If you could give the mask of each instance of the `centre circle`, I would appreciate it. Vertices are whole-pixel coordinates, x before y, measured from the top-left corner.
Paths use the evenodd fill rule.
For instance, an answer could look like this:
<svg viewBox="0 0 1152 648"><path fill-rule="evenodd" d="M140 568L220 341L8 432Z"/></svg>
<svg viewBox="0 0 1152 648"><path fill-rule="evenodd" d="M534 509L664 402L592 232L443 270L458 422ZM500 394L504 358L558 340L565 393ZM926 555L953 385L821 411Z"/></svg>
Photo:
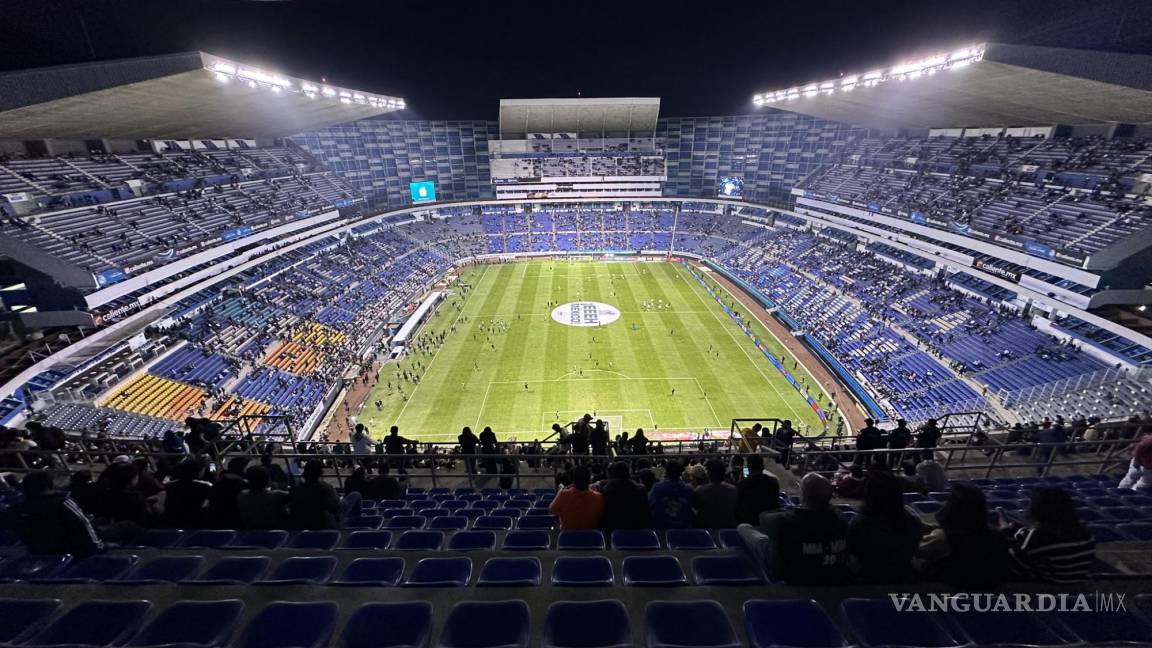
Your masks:
<svg viewBox="0 0 1152 648"><path fill-rule="evenodd" d="M593 327L606 325L618 320L621 314L619 310L615 307L604 303L587 301L580 301L563 304L553 309L551 316L554 321L563 325L579 327Z"/></svg>

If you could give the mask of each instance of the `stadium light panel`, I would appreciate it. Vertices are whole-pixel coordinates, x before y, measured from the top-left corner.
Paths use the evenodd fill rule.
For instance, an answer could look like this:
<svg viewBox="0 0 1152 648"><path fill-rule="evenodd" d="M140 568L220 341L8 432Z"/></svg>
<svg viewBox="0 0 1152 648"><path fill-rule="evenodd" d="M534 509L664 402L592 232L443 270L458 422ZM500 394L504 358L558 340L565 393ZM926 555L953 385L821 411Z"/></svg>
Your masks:
<svg viewBox="0 0 1152 648"><path fill-rule="evenodd" d="M217 60L205 66L205 70L211 72L216 80L223 84L237 79L253 89L262 88L280 94L287 92L302 94L312 100L322 97L326 99L338 100L344 104L357 104L380 108L404 109L405 105L404 101L398 98L367 94L325 86L302 80L294 80L258 68Z"/></svg>

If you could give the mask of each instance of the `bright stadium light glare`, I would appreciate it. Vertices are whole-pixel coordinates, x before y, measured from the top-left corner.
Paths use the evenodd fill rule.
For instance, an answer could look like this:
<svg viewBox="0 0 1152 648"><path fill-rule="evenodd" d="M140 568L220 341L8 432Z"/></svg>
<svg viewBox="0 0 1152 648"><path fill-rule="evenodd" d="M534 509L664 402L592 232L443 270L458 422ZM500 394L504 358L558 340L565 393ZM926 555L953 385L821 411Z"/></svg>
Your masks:
<svg viewBox="0 0 1152 648"><path fill-rule="evenodd" d="M312 101L319 98L338 100L345 104L358 104L375 108L404 109L403 99L366 94L343 89L319 85L313 82L292 79L253 67L239 65L224 61L216 61L204 67L210 73L216 81L226 84L233 80L240 81L250 88L270 90L276 94L282 95L288 93L303 95Z"/></svg>

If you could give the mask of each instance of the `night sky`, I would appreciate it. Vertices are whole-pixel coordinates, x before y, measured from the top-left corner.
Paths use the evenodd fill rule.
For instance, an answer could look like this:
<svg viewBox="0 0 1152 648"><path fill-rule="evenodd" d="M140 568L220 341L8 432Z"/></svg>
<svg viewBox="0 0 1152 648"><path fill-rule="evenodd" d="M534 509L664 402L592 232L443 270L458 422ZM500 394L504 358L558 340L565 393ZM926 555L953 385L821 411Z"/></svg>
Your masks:
<svg viewBox="0 0 1152 648"><path fill-rule="evenodd" d="M752 93L823 80L985 40L1152 54L1152 0L809 0L729 2L548 1L494 0L463 2L373 0L0 0L0 70L180 52L199 49L303 78L404 97L409 103L408 118L467 119L495 118L499 98L630 96L662 96L662 116L693 116L750 112Z"/></svg>

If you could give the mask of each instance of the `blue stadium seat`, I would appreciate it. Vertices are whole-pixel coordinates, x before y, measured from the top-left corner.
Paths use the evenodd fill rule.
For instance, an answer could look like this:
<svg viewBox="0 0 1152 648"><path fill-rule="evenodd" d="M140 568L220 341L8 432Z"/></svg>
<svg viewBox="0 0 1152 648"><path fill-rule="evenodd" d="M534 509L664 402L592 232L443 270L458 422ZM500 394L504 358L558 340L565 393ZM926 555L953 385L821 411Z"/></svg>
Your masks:
<svg viewBox="0 0 1152 648"><path fill-rule="evenodd" d="M337 604L328 601L310 602L292 602L278 601L269 604L254 617L231 648L319 648L328 644L334 629L338 612Z"/></svg>
<svg viewBox="0 0 1152 648"><path fill-rule="evenodd" d="M523 530L551 530L555 524L554 518L549 515L526 515L517 520L516 528Z"/></svg>
<svg viewBox="0 0 1152 648"><path fill-rule="evenodd" d="M520 518L523 512L517 508L506 508L501 508L493 509L489 514L495 517L508 517L514 520Z"/></svg>
<svg viewBox="0 0 1152 648"><path fill-rule="evenodd" d="M71 566L55 575L44 578L32 579L36 582L41 582L61 584L95 583L116 580L125 576L138 560L138 556L132 555L95 555L78 562L74 562Z"/></svg>
<svg viewBox="0 0 1152 648"><path fill-rule="evenodd" d="M391 509L405 509L407 503L403 500L380 500L377 504L377 511L383 511Z"/></svg>
<svg viewBox="0 0 1152 648"><path fill-rule="evenodd" d="M464 516L451 515L449 516L442 516L430 519L427 528L431 530L462 530L466 528L469 522L468 518Z"/></svg>
<svg viewBox="0 0 1152 648"><path fill-rule="evenodd" d="M439 648L527 648L529 637L530 615L528 606L523 600L506 601L466 601L455 604L444 623L438 644Z"/></svg>
<svg viewBox="0 0 1152 648"><path fill-rule="evenodd" d="M0 599L0 643L5 645L16 644L24 637L36 632L48 622L61 606L61 601L57 599Z"/></svg>
<svg viewBox="0 0 1152 648"><path fill-rule="evenodd" d="M152 604L145 600L127 601L102 601L98 600L80 603L54 620L22 643L27 646L63 646L67 645L118 646L123 644L141 625Z"/></svg>
<svg viewBox="0 0 1152 648"><path fill-rule="evenodd" d="M514 520L512 518L504 516L493 516L487 515L476 518L473 524L473 529L482 530L508 530L512 528Z"/></svg>
<svg viewBox="0 0 1152 648"><path fill-rule="evenodd" d="M429 520L438 517L451 516L452 512L450 510L437 508L433 508L431 509L421 509L418 513L418 515L424 517Z"/></svg>
<svg viewBox="0 0 1152 648"><path fill-rule="evenodd" d="M391 530L419 529L423 529L428 521L426 517L415 515L401 515L390 518L384 526L384 528Z"/></svg>
<svg viewBox="0 0 1152 648"><path fill-rule="evenodd" d="M516 530L506 533L501 548L504 550L547 550L550 546L550 535L548 531Z"/></svg>
<svg viewBox="0 0 1152 648"><path fill-rule="evenodd" d="M491 531L474 531L460 531L452 535L449 541L448 550L453 551L467 551L490 550L495 549L496 539L495 532Z"/></svg>
<svg viewBox="0 0 1152 648"><path fill-rule="evenodd" d="M445 487L436 487L428 489L427 494L431 496L449 494L453 491L449 488Z"/></svg>
<svg viewBox="0 0 1152 648"><path fill-rule="evenodd" d="M669 529L666 533L666 542L669 550L709 550L718 548L711 534L705 529Z"/></svg>
<svg viewBox="0 0 1152 648"><path fill-rule="evenodd" d="M552 584L556 586L611 586L614 582L614 574L612 564L607 558L600 556L562 556L556 558L553 564L552 575Z"/></svg>
<svg viewBox="0 0 1152 648"><path fill-rule="evenodd" d="M226 556L219 559L201 574L195 578L180 581L182 585L212 585L249 584L264 577L272 560L266 556Z"/></svg>
<svg viewBox="0 0 1152 648"><path fill-rule="evenodd" d="M1097 544L1102 544L1106 543L1130 541L1133 539L1116 529L1120 528L1105 524L1087 524L1086 526L1092 535Z"/></svg>
<svg viewBox="0 0 1152 648"><path fill-rule="evenodd" d="M188 556L160 556L138 566L123 579L109 582L109 584L124 585L131 585L165 583L175 583L189 578L199 571L204 562L204 557L196 555Z"/></svg>
<svg viewBox="0 0 1152 648"><path fill-rule="evenodd" d="M1143 516L1142 512L1136 508L1122 506L1118 507L1105 507L1098 510L1116 520L1127 521L1139 521Z"/></svg>
<svg viewBox="0 0 1152 648"><path fill-rule="evenodd" d="M474 487L458 487L454 489L453 488L452 493L458 497L462 495L477 495L478 493Z"/></svg>
<svg viewBox="0 0 1152 648"><path fill-rule="evenodd" d="M492 500L478 500L473 502L469 508L487 511L492 511L500 508L501 502Z"/></svg>
<svg viewBox="0 0 1152 648"><path fill-rule="evenodd" d="M494 487L485 487L480 489L480 493L485 496L501 495L504 494L504 490L500 488Z"/></svg>
<svg viewBox="0 0 1152 648"><path fill-rule="evenodd" d="M453 511L453 516L466 518L473 521L483 516L488 512L482 509L463 508L461 509L457 509Z"/></svg>
<svg viewBox="0 0 1152 648"><path fill-rule="evenodd" d="M444 500L439 503L438 507L446 510L453 511L457 509L465 508L469 508L469 502L465 500L455 499L450 500Z"/></svg>
<svg viewBox="0 0 1152 648"><path fill-rule="evenodd" d="M428 531L410 530L402 533L395 542L393 549L400 550L429 551L435 551L440 549L444 543L444 532L439 530L433 531Z"/></svg>
<svg viewBox="0 0 1152 648"><path fill-rule="evenodd" d="M606 545L604 536L602 532L598 530L568 530L559 532L557 543L557 549L568 551L575 550L604 550Z"/></svg>
<svg viewBox="0 0 1152 648"><path fill-rule="evenodd" d="M50 578L61 572L71 564L73 557L69 554L37 555L32 554L20 557L5 563L0 571L0 583L16 580L26 581L40 579Z"/></svg>
<svg viewBox="0 0 1152 648"><path fill-rule="evenodd" d="M327 551L333 549L340 540L340 532L336 530L311 530L298 532L291 540L289 547L293 549L308 550L320 550Z"/></svg>
<svg viewBox="0 0 1152 648"><path fill-rule="evenodd" d="M970 642L983 645L1062 646L1070 643L1035 614L1028 612L1001 613L993 612L954 612L948 615L947 620L958 631L958 635L967 638Z"/></svg>
<svg viewBox="0 0 1152 648"><path fill-rule="evenodd" d="M420 500L413 500L408 503L408 508L415 510L436 508L438 504L437 500L429 499L422 499Z"/></svg>
<svg viewBox="0 0 1152 648"><path fill-rule="evenodd" d="M596 601L559 601L550 605L545 618L541 648L626 648L632 645L631 638L632 632L628 612L619 600L600 600ZM594 619L595 623L589 623L589 619Z"/></svg>
<svg viewBox="0 0 1152 648"><path fill-rule="evenodd" d="M1101 611L1085 612L1056 612L1039 615L1046 620L1056 620L1055 625L1061 626L1073 638L1091 645L1128 645L1145 646L1152 645L1152 621L1147 617L1141 617L1130 610L1109 612Z"/></svg>
<svg viewBox="0 0 1152 648"><path fill-rule="evenodd" d="M257 530L243 533L232 543L223 548L232 550L251 549L276 549L284 545L288 540L290 534L284 530Z"/></svg>
<svg viewBox="0 0 1152 648"><path fill-rule="evenodd" d="M712 556L696 556L692 558L692 570L696 584L713 586L718 585L743 586L764 584L764 580L744 555L738 554L727 554Z"/></svg>
<svg viewBox="0 0 1152 648"><path fill-rule="evenodd" d="M382 602L366 603L355 610L345 626L336 644L336 648L424 648L429 642L432 626L432 604L425 601L407 601L403 602Z"/></svg>
<svg viewBox="0 0 1152 648"><path fill-rule="evenodd" d="M412 514L416 511L405 507L401 507L399 508L378 509L378 513L387 524L387 520L389 520L394 517L407 516Z"/></svg>
<svg viewBox="0 0 1152 648"><path fill-rule="evenodd" d="M766 648L782 646L797 648L841 648L848 645L843 636L822 608L814 600L748 600L743 607L746 631L751 648Z"/></svg>
<svg viewBox="0 0 1152 648"><path fill-rule="evenodd" d="M889 599L872 599L850 598L843 601L841 606L845 620L862 648L885 646L914 646L918 648L943 648L964 645L939 620L936 614L928 612L911 614L898 611Z"/></svg>
<svg viewBox="0 0 1152 648"><path fill-rule="evenodd" d="M233 633L244 607L240 600L218 600L214 601L177 601L167 608L135 635L126 645L139 647L179 646L183 648L198 647L208 648L225 645Z"/></svg>
<svg viewBox="0 0 1152 648"><path fill-rule="evenodd" d="M709 600L694 601L651 601L646 605L645 622L645 641L647 648L739 648L740 644L727 615L719 603Z"/></svg>
<svg viewBox="0 0 1152 648"><path fill-rule="evenodd" d="M273 585L318 584L327 582L335 570L337 563L337 558L330 556L312 556L308 557L289 557L282 561L269 576L253 583L266 586Z"/></svg>
<svg viewBox="0 0 1152 648"><path fill-rule="evenodd" d="M661 547L659 539L655 531L650 529L640 529L636 530L616 530L611 533L611 544L613 549L628 551L644 551L659 550Z"/></svg>
<svg viewBox="0 0 1152 648"><path fill-rule="evenodd" d="M424 558L418 562L404 583L405 587L466 587L471 577L472 567L472 559L465 557L452 557L448 558Z"/></svg>
<svg viewBox="0 0 1152 648"><path fill-rule="evenodd" d="M144 548L156 548L160 549L172 547L176 545L184 534L184 530L166 529L149 529L138 534L124 546Z"/></svg>
<svg viewBox="0 0 1152 648"><path fill-rule="evenodd" d="M342 548L347 549L386 549L391 543L392 537L392 532L385 530L358 530L349 534L346 539Z"/></svg>
<svg viewBox="0 0 1152 648"><path fill-rule="evenodd" d="M720 529L717 534L720 546L726 549L739 549L744 550L745 546L743 541L736 529Z"/></svg>
<svg viewBox="0 0 1152 648"><path fill-rule="evenodd" d="M235 531L229 530L200 530L188 532L180 541L179 547L184 548L213 549L219 549L234 543L237 535Z"/></svg>
<svg viewBox="0 0 1152 648"><path fill-rule="evenodd" d="M1152 523L1127 523L1120 524L1115 527L1119 532L1135 540L1142 541L1152 541Z"/></svg>
<svg viewBox="0 0 1152 648"><path fill-rule="evenodd" d="M382 558L357 558L348 565L339 579L329 583L329 585L342 586L393 586L397 585L404 572L406 564L404 558L392 557Z"/></svg>
<svg viewBox="0 0 1152 648"><path fill-rule="evenodd" d="M657 587L663 587L687 585L687 579L677 557L666 555L660 556L629 556L624 559L622 567L624 584L628 586Z"/></svg>
<svg viewBox="0 0 1152 648"><path fill-rule="evenodd" d="M934 515L943 507L943 503L932 500L930 501L917 502L910 505L918 514L925 515Z"/></svg>
<svg viewBox="0 0 1152 648"><path fill-rule="evenodd" d="M533 557L526 558L489 558L482 568L477 582L477 586L536 586L541 584L541 568L540 559Z"/></svg>

